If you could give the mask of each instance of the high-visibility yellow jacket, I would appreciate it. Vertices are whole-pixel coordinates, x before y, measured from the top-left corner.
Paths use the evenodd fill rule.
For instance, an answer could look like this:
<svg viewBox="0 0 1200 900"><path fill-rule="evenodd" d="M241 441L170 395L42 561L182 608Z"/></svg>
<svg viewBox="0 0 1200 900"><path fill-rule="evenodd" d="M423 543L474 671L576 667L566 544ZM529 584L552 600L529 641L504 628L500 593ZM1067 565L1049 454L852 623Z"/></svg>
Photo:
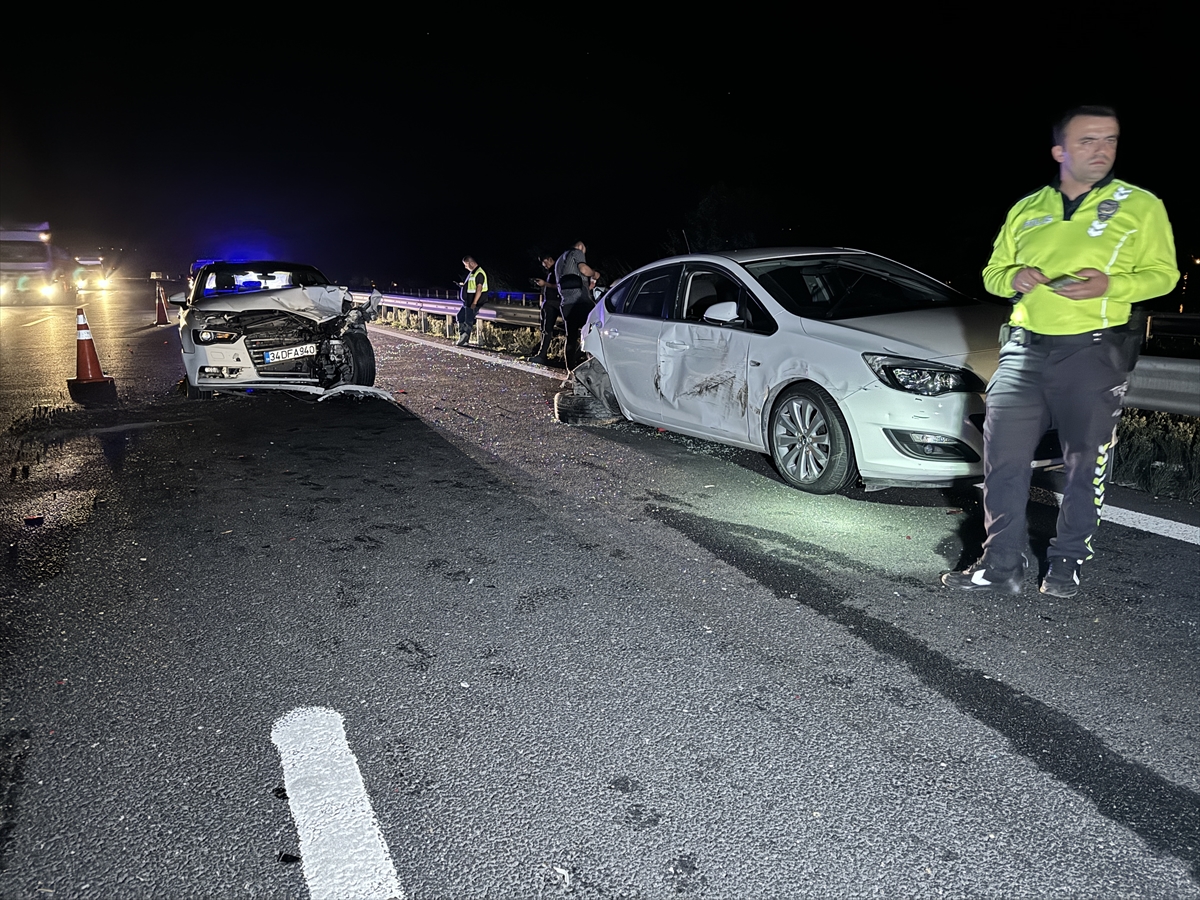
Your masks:
<svg viewBox="0 0 1200 900"><path fill-rule="evenodd" d="M1056 181L1020 200L1011 210L995 241L992 255L983 273L984 286L992 294L1014 298L1013 278L1020 269L1033 266L1052 279L1091 267L1107 274L1110 280L1105 296L1084 300L1066 299L1043 284L1017 297L1009 323L1038 333L1055 335L1078 334L1127 323L1132 303L1168 294L1179 278L1172 230L1162 201L1150 192L1118 179L1107 179L1091 189L1068 219L1064 215L1065 200Z"/></svg>

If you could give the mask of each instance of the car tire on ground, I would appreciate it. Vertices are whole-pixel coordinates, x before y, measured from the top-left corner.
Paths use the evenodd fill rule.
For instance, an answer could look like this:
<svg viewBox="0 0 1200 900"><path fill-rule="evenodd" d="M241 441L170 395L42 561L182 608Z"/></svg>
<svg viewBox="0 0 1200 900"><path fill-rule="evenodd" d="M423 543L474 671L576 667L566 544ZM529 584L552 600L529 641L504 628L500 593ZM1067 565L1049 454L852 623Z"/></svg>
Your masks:
<svg viewBox="0 0 1200 900"><path fill-rule="evenodd" d="M213 399L213 391L206 389L200 389L191 382L189 377L185 376L185 391L187 399L205 401Z"/></svg>
<svg viewBox="0 0 1200 900"><path fill-rule="evenodd" d="M364 386L374 386L376 374L376 363L373 347L367 335L358 331L349 331L342 337L347 349L351 371L346 379L346 383Z"/></svg>
<svg viewBox="0 0 1200 900"><path fill-rule="evenodd" d="M838 406L825 391L813 384L796 384L782 392L771 413L768 432L768 441L773 464L785 481L803 491L818 494L832 494L856 482L858 474L848 428Z"/></svg>
<svg viewBox="0 0 1200 900"><path fill-rule="evenodd" d="M570 389L556 394L554 400L555 419L565 424L601 424L614 421L618 418L609 410L605 404L589 393L579 394Z"/></svg>

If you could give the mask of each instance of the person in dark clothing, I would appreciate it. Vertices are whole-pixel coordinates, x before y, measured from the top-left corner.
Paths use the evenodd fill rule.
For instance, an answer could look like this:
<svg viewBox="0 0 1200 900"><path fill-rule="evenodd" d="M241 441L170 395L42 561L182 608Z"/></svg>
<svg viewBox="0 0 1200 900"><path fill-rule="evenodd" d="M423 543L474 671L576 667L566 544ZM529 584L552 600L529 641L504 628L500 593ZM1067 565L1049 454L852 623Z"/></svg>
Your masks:
<svg viewBox="0 0 1200 900"><path fill-rule="evenodd" d="M537 354L530 358L529 362L544 365L548 364L548 350L553 337L554 328L561 315L560 295L555 274L555 259L551 256L542 256L541 263L546 272L546 277L534 279L541 291L540 306L541 343Z"/></svg>
<svg viewBox="0 0 1200 900"><path fill-rule="evenodd" d="M582 329L594 304L592 291L601 274L586 263L586 245L581 240L561 255L555 263L555 271L561 299L561 312L567 335L565 353L567 369L574 369L583 359L583 352L580 346Z"/></svg>

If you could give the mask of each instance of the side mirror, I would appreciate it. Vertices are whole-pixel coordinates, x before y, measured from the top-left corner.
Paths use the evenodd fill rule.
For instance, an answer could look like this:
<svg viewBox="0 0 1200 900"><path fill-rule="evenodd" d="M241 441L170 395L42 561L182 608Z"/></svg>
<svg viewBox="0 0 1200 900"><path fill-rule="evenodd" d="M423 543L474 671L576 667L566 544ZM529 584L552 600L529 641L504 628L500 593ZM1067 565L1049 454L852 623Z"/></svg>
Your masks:
<svg viewBox="0 0 1200 900"><path fill-rule="evenodd" d="M187 296L186 292L178 292L168 297L168 301L171 305L182 306L186 305L187 300Z"/></svg>
<svg viewBox="0 0 1200 900"><path fill-rule="evenodd" d="M735 301L725 301L714 304L703 313L703 320L708 323L721 325L734 323L739 320L737 304Z"/></svg>

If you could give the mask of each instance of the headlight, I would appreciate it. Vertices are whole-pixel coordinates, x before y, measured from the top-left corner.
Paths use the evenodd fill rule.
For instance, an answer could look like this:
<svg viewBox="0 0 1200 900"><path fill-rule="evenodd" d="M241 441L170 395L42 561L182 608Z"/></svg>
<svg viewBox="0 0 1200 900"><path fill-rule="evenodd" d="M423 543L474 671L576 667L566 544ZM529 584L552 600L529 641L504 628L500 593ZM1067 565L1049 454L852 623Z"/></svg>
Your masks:
<svg viewBox="0 0 1200 900"><path fill-rule="evenodd" d="M40 294L45 297L50 297L54 295L56 291L55 285L50 284L42 286L39 291Z"/></svg>
<svg viewBox="0 0 1200 900"><path fill-rule="evenodd" d="M952 392L982 392L986 387L980 378L968 370L926 361L870 353L862 355L864 360L880 380L894 389L927 396L935 396Z"/></svg>
<svg viewBox="0 0 1200 900"><path fill-rule="evenodd" d="M87 285L87 281L84 279L78 279L75 283L77 289L82 290L86 289Z"/></svg>
<svg viewBox="0 0 1200 900"><path fill-rule="evenodd" d="M109 280L102 278L98 280L97 285L100 289L107 289L109 286Z"/></svg>
<svg viewBox="0 0 1200 900"><path fill-rule="evenodd" d="M238 340L238 334L234 332L223 331L211 329L198 329L193 332L193 336L196 343L204 344L221 343L228 343Z"/></svg>

